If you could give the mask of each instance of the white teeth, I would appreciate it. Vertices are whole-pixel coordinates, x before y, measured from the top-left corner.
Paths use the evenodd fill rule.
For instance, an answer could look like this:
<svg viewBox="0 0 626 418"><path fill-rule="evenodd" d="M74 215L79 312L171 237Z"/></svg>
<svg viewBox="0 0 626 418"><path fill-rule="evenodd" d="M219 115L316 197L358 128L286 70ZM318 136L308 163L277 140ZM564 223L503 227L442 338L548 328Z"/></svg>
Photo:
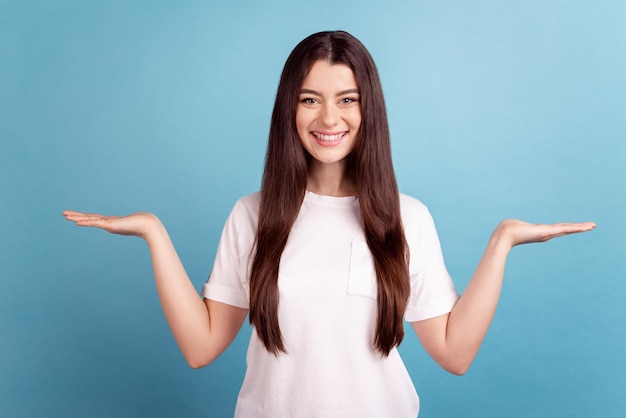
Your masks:
<svg viewBox="0 0 626 418"><path fill-rule="evenodd" d="M318 139L322 141L332 142L337 141L343 137L344 133L341 133L329 135L313 132L313 135Z"/></svg>

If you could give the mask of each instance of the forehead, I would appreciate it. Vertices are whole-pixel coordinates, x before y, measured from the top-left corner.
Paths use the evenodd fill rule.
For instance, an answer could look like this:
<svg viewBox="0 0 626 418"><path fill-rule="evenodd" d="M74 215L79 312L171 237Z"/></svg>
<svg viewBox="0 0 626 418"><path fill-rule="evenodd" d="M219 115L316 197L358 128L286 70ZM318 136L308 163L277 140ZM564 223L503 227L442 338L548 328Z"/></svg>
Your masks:
<svg viewBox="0 0 626 418"><path fill-rule="evenodd" d="M351 68L344 64L333 64L325 60L319 60L314 63L302 84L302 88L321 90L325 89L330 90L338 89L342 90L358 88L354 73Z"/></svg>

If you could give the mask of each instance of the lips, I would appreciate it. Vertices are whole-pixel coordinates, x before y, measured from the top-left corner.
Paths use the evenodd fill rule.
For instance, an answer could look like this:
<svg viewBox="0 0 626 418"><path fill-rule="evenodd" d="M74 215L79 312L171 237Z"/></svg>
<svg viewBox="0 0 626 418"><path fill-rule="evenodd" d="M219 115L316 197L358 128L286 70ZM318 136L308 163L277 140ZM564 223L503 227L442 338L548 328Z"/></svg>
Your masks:
<svg viewBox="0 0 626 418"><path fill-rule="evenodd" d="M341 143L344 138L347 134L347 132L331 133L324 133L312 131L311 133L312 135L320 145L327 146L333 146Z"/></svg>

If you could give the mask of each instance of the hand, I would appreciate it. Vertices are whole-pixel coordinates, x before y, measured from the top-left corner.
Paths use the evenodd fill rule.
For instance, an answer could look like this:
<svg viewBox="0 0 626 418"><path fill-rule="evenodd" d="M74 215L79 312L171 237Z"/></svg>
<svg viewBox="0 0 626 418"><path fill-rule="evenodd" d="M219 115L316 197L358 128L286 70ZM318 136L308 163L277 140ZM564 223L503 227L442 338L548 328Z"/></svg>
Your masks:
<svg viewBox="0 0 626 418"><path fill-rule="evenodd" d="M534 224L514 219L510 219L501 222L494 232L494 236L504 240L512 247L517 245L536 242L544 242L556 237L577 233L589 231L596 227L595 223L591 222L577 223L559 223L550 225L546 224Z"/></svg>
<svg viewBox="0 0 626 418"><path fill-rule="evenodd" d="M67 220L74 222L77 226L97 227L105 230L110 233L124 235L138 236L145 239L150 231L160 222L156 216L150 213L144 212L133 213L127 216L106 216L98 214L91 214L67 210L62 212Z"/></svg>

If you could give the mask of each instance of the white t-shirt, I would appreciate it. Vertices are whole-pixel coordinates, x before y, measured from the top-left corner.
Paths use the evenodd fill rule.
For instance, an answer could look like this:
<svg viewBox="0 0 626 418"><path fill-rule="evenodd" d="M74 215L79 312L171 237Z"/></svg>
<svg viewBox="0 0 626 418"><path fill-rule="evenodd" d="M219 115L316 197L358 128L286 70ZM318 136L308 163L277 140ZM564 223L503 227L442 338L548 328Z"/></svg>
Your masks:
<svg viewBox="0 0 626 418"><path fill-rule="evenodd" d="M307 192L281 258L279 270L279 323L287 352L276 357L267 351L253 330L247 354L247 372L238 398L235 416L239 418L336 417L408 418L418 416L419 399L406 369L396 349L392 349L388 357L383 357L372 347L377 313L376 294L376 279L371 255L365 240L358 201L355 197L329 197ZM422 203L412 197L400 195L402 219L410 251L410 265L411 295L404 318L410 322L427 319L450 312L459 297L445 267L437 234L430 214ZM242 308L249 308L249 289L248 280L252 250L258 218L259 193L255 193L240 199L235 205L225 225L212 272L202 291L204 297Z"/></svg>

